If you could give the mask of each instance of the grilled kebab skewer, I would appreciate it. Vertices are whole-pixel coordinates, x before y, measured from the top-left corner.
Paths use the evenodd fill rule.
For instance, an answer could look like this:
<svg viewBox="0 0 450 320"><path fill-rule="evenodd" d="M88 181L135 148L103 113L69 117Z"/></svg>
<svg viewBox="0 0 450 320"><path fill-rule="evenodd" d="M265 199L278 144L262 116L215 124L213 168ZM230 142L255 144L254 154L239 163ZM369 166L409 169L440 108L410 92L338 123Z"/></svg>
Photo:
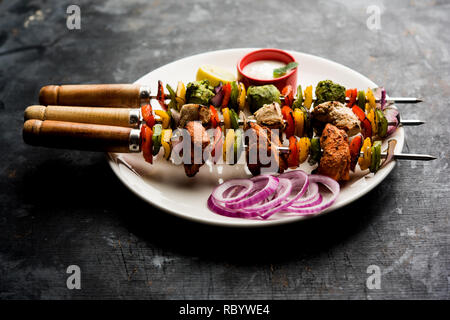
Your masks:
<svg viewBox="0 0 450 320"><path fill-rule="evenodd" d="M40 104L45 105L91 106L99 106L108 107L139 108L141 105L149 103L151 99L166 99L170 97L167 94L162 97L152 95L149 87L144 85L136 84L88 84L84 85L51 85L45 86L40 90L39 97ZM390 97L385 101L397 103L418 103L423 101L414 97ZM350 98L346 98L347 103Z"/></svg>
<svg viewBox="0 0 450 320"><path fill-rule="evenodd" d="M25 142L30 145L54 148L107 152L130 153L137 153L141 152L141 130L137 129L113 126L94 124L68 122L62 121L29 119L25 122L23 128L23 137ZM418 160L425 161L434 160L437 158L430 155L399 153L394 156L395 159L404 160ZM276 149L281 153L289 153L289 147L279 146ZM386 157L385 152L380 155Z"/></svg>
<svg viewBox="0 0 450 320"><path fill-rule="evenodd" d="M47 106L41 105L33 105L26 108L24 115L25 120L33 119L63 121L85 123L120 126L127 127L136 128L143 123L144 120L141 111L141 109L100 107L78 106L63 106L51 105ZM425 124L425 121L419 120L407 120L401 119L400 125L407 126L416 126ZM157 115L155 115L155 119L156 123L162 123L163 120ZM244 123L243 119L239 119L239 124L241 127ZM219 125L224 125L224 120L221 118ZM252 119L247 120L251 122L255 122L258 120ZM394 123L389 122L388 125L394 125Z"/></svg>

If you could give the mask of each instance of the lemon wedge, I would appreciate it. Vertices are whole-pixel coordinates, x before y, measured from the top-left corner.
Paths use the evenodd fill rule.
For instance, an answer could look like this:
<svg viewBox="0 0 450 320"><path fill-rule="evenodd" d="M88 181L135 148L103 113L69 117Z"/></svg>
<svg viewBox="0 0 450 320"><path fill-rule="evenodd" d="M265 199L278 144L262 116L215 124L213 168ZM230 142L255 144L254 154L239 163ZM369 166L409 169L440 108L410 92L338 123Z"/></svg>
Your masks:
<svg viewBox="0 0 450 320"><path fill-rule="evenodd" d="M233 81L236 81L236 76L232 73L225 69L221 67L212 65L203 65L198 69L196 77L196 81L204 80L208 80L212 86L217 86L220 82L225 83Z"/></svg>

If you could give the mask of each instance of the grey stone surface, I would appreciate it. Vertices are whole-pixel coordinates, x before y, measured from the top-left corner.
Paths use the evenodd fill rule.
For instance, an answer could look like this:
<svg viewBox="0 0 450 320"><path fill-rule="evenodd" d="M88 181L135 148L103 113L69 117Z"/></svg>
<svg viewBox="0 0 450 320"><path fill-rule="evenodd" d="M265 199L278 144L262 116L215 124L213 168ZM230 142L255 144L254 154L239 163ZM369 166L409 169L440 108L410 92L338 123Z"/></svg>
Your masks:
<svg viewBox="0 0 450 320"><path fill-rule="evenodd" d="M0 1L0 299L39 299L115 298L160 299L196 298L207 299L255 298L294 299L379 299L396 298L449 299L449 137L450 3L446 1L209 1L205 0L179 1L106 0L102 1ZM131 82L161 65L192 54L232 47L276 47L306 52L339 62L386 86L391 94L424 97L423 104L400 106L405 118L418 118L428 121L425 126L406 129L407 139L405 151L434 154L440 158L433 162L401 162L380 186L356 202L328 216L288 226L261 230L232 230L197 225L171 217L141 201L122 186L110 170L102 154L28 147L22 142L21 130L24 107L36 103L39 87L52 83L92 83ZM80 265L82 272L82 290L67 290L65 269L72 264ZM366 26L366 7L373 4L382 8L381 31L370 31ZM81 6L81 30L66 29L66 9L71 3ZM380 266L382 273L381 290L366 289L367 267L373 264Z"/></svg>

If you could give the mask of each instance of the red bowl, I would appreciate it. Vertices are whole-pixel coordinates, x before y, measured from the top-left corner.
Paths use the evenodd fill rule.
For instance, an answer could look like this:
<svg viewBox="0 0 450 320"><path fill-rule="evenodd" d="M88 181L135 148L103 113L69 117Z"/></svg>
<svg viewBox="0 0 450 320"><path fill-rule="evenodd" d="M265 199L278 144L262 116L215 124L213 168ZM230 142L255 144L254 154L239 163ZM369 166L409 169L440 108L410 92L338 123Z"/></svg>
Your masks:
<svg viewBox="0 0 450 320"><path fill-rule="evenodd" d="M285 86L290 85L292 86L294 92L296 91L297 81L297 74L298 67L293 69L283 76L278 78L265 80L261 79L254 78L247 75L243 72L244 67L250 63L260 60L275 60L280 61L286 64L291 62L295 62L295 58L290 54L285 51L271 48L261 49L249 53L242 57L237 64L238 80L244 83L246 87L253 85L254 86L258 86L271 84L275 85L281 92Z"/></svg>

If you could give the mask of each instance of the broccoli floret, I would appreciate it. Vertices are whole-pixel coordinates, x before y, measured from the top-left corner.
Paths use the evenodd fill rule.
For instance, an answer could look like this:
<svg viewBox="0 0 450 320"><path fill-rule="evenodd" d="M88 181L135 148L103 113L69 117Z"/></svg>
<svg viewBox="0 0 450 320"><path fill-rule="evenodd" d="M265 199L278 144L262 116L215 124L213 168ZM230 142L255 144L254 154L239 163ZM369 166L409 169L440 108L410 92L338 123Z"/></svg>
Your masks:
<svg viewBox="0 0 450 320"><path fill-rule="evenodd" d="M273 85L265 85L263 86L250 86L247 91L247 101L251 112L254 113L264 105L266 104L270 104L274 102L281 104L280 97L280 93L278 89Z"/></svg>
<svg viewBox="0 0 450 320"><path fill-rule="evenodd" d="M319 82L316 88L315 93L316 97L315 106L322 103L329 101L338 101L345 104L345 87L342 86L330 80L325 80Z"/></svg>
<svg viewBox="0 0 450 320"><path fill-rule="evenodd" d="M186 103L199 104L208 106L211 98L215 95L214 91L214 87L211 86L208 80L197 81L191 82L187 84L186 93Z"/></svg>

